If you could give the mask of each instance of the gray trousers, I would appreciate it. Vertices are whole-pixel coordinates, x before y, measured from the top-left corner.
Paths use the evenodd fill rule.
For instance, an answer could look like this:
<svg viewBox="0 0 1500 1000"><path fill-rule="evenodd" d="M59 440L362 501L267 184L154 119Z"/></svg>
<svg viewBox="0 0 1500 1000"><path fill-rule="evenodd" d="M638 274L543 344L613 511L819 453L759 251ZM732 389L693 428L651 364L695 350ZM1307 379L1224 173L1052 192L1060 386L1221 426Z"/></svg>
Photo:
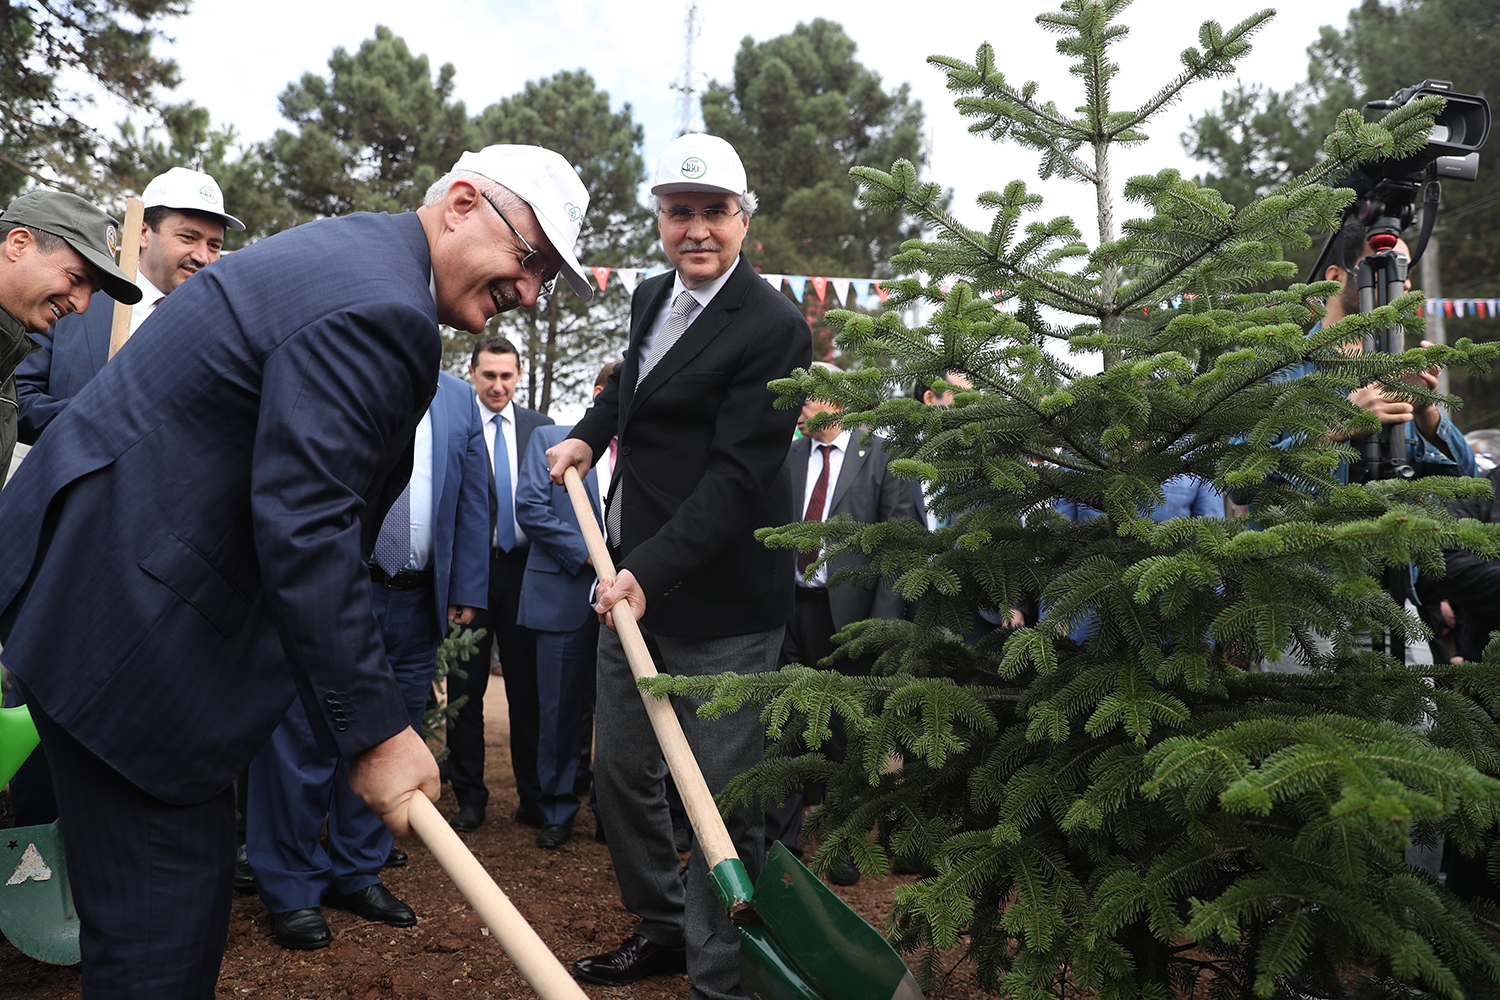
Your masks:
<svg viewBox="0 0 1500 1000"><path fill-rule="evenodd" d="M705 859L695 839L685 879L681 875L665 793L668 771L617 634L601 628L598 644L595 782L623 905L642 919L638 931L655 944L670 945L685 942L692 997L701 1000L724 1000L745 996L739 986L738 934L709 883ZM738 636L707 638L655 636L643 629L659 673L701 677L723 672L752 673L775 669L784 628ZM754 707L712 720L697 718L698 699L681 699L683 730L711 791L716 794L733 778L761 760L764 752L764 729ZM752 881L758 876L764 860L763 817L758 808L738 808L727 818L728 831Z"/></svg>

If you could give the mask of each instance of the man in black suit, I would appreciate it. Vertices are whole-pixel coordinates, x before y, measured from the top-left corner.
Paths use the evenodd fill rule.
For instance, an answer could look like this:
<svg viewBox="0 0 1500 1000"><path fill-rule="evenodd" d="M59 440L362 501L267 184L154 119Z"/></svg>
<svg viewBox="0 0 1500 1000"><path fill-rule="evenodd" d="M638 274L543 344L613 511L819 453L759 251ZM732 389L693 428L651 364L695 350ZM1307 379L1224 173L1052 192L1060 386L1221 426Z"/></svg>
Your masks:
<svg viewBox="0 0 1500 1000"><path fill-rule="evenodd" d="M888 458L879 439L842 426L835 418L809 427L821 413L836 417L842 406L810 397L804 402L798 424L804 435L793 442L787 460L794 491L794 508L804 520L824 521L845 512L859 523L882 523L900 518L919 519L910 485L890 472ZM852 622L873 618L902 618L905 601L893 592L889 578L857 585L829 586L829 576L848 566L869 565L869 556L844 552L814 570L818 552L798 553L794 576L796 605L781 648L780 665L796 663L814 667L834 652L833 636ZM800 857L799 839L803 807L820 801L819 789L797 789L789 792L784 802L766 810L766 844L778 840ZM851 859L846 859L828 875L835 884L853 885L861 875ZM836 717L833 736L822 749L830 759L842 759L847 741ZM863 657L856 661L842 660L833 665L847 673L868 674L872 658Z"/></svg>
<svg viewBox="0 0 1500 1000"><path fill-rule="evenodd" d="M791 479L784 460L796 413L775 408L767 383L810 363L809 327L791 302L760 279L740 250L755 206L738 155L722 138L690 133L669 144L656 168L653 186L663 244L675 272L641 283L633 297L631 333L626 358L570 436L547 452L554 482L571 465L583 475L618 435L618 457L606 508L606 529L619 575L601 583L595 608L602 614L623 598L636 616L661 672L687 676L772 670L792 607L792 552L768 550L752 537L756 527L782 525L793 518ZM619 984L688 967L695 999L739 996L738 936L710 887L701 847L695 844L685 879L681 879L664 790L667 772L618 637L606 628L599 639L596 723L596 787L608 825L608 840L624 904L642 923L618 949L575 962L574 975L593 983ZM703 721L687 703L683 727L709 787L715 792L762 757L765 733L754 709ZM728 819L728 830L752 880L764 861L761 811L739 808Z"/></svg>
<svg viewBox="0 0 1500 1000"><path fill-rule="evenodd" d="M447 691L450 702L462 696L469 698L447 728L448 766L459 810L449 821L456 831L473 832L484 822L489 793L484 781L485 750L483 701L489 680L490 636L496 641L508 702L511 756L519 800L514 821L537 828L544 826L537 766L539 724L535 634L516 622L530 542L515 518L515 490L520 462L536 427L555 424L552 418L516 404L512 396L522 374L517 348L503 336L489 336L477 341L472 353L469 373L481 406L485 442L490 459L492 520L488 610L477 613L472 627L487 630L478 652L460 665L467 677L448 674Z"/></svg>

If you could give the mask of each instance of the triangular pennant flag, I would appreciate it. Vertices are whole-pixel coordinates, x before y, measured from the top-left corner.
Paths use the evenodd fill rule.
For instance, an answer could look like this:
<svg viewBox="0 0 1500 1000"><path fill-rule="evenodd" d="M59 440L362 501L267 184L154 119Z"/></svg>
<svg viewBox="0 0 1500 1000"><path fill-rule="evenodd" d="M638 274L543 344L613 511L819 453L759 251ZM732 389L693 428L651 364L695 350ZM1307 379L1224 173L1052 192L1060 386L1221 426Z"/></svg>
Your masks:
<svg viewBox="0 0 1500 1000"><path fill-rule="evenodd" d="M617 269L615 273L628 295L634 293L641 272L637 269Z"/></svg>
<svg viewBox="0 0 1500 1000"><path fill-rule="evenodd" d="M840 306L846 305L852 282L850 278L832 278L828 280L833 286L836 298Z"/></svg>
<svg viewBox="0 0 1500 1000"><path fill-rule="evenodd" d="M786 280L797 302L801 303L804 297L806 285L808 280L806 276L788 276Z"/></svg>
<svg viewBox="0 0 1500 1000"><path fill-rule="evenodd" d="M785 276L781 274L773 274L767 273L761 275L772 288L779 292Z"/></svg>
<svg viewBox="0 0 1500 1000"><path fill-rule="evenodd" d="M1491 318L1500 315L1500 300L1494 299L1488 299Z"/></svg>
<svg viewBox="0 0 1500 1000"><path fill-rule="evenodd" d="M815 276L811 278L816 293L820 302L824 302L828 281L827 277Z"/></svg>
<svg viewBox="0 0 1500 1000"><path fill-rule="evenodd" d="M1463 318L1465 315L1465 308L1467 304L1467 300L1455 300L1456 317Z"/></svg>
<svg viewBox="0 0 1500 1000"><path fill-rule="evenodd" d="M888 289L882 286L881 282L877 281L872 283L872 286L878 295L881 302L885 302L890 294Z"/></svg>
<svg viewBox="0 0 1500 1000"><path fill-rule="evenodd" d="M595 278L597 284L601 292L605 290L611 270L609 267L592 267L591 270Z"/></svg>
<svg viewBox="0 0 1500 1000"><path fill-rule="evenodd" d="M1446 299L1443 301L1444 311L1447 316L1451 318L1454 314L1454 305L1452 300Z"/></svg>

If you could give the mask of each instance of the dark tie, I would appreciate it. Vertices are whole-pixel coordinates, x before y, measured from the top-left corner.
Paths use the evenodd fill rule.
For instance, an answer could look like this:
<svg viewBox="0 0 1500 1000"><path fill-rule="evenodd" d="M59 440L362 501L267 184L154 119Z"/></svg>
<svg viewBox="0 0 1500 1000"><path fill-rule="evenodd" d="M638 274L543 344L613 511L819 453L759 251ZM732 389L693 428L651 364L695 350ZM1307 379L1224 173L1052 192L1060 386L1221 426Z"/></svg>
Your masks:
<svg viewBox="0 0 1500 1000"><path fill-rule="evenodd" d="M664 355L682 335L687 327L686 315L694 303L693 297L689 291L684 291L674 300L671 313L652 344L649 356L642 358L639 368L637 386L641 383Z"/></svg>
<svg viewBox="0 0 1500 1000"><path fill-rule="evenodd" d="M496 547L507 553L515 548L516 543L512 489L508 458L508 450L503 430L503 418L498 413L493 417L494 431L494 443L493 454L495 487L498 504L496 516Z"/></svg>
<svg viewBox="0 0 1500 1000"><path fill-rule="evenodd" d="M410 488L409 482L390 509L381 527L374 550L375 563L388 575L393 576L402 570L410 560L411 551Z"/></svg>
<svg viewBox="0 0 1500 1000"><path fill-rule="evenodd" d="M831 444L819 444L823 461L821 470L809 498L804 518L807 521L822 521L829 480ZM818 557L820 549L816 549L810 552L799 552L797 563L798 572L805 575L808 569Z"/></svg>

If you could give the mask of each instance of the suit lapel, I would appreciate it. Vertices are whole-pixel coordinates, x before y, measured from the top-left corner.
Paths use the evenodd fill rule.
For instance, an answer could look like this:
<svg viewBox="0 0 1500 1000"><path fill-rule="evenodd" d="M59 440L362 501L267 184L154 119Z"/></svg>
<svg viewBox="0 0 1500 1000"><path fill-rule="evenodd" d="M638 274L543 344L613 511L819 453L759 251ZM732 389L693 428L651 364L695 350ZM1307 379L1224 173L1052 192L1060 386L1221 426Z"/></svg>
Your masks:
<svg viewBox="0 0 1500 1000"><path fill-rule="evenodd" d="M619 412L626 414L633 412L641 341L649 329L674 285L674 275L669 271L644 300L639 312L633 316L633 325L623 368L620 373L619 388Z"/></svg>
<svg viewBox="0 0 1500 1000"><path fill-rule="evenodd" d="M451 452L448 444L449 420L447 401L443 397L445 392L440 381L436 396L428 411L430 416L432 476L431 497L434 510L438 509L442 495L447 467L447 456Z"/></svg>
<svg viewBox="0 0 1500 1000"><path fill-rule="evenodd" d="M871 449L869 445L861 445L857 443L860 435L857 431L849 436L839 475L827 507L829 513L840 502L852 482L859 475Z"/></svg>
<svg viewBox="0 0 1500 1000"><path fill-rule="evenodd" d="M804 436L794 440L791 446L789 460L792 464L792 479L794 486L794 509L797 519L803 519L806 511L806 502L808 483L808 464L811 442L810 438Z"/></svg>
<svg viewBox="0 0 1500 1000"><path fill-rule="evenodd" d="M88 337L89 355L93 369L92 376L98 376L108 360L108 351L112 329L113 300L106 298L109 307L101 310L101 316L91 322L86 322L85 327ZM55 339L53 349L55 353L57 348Z"/></svg>

